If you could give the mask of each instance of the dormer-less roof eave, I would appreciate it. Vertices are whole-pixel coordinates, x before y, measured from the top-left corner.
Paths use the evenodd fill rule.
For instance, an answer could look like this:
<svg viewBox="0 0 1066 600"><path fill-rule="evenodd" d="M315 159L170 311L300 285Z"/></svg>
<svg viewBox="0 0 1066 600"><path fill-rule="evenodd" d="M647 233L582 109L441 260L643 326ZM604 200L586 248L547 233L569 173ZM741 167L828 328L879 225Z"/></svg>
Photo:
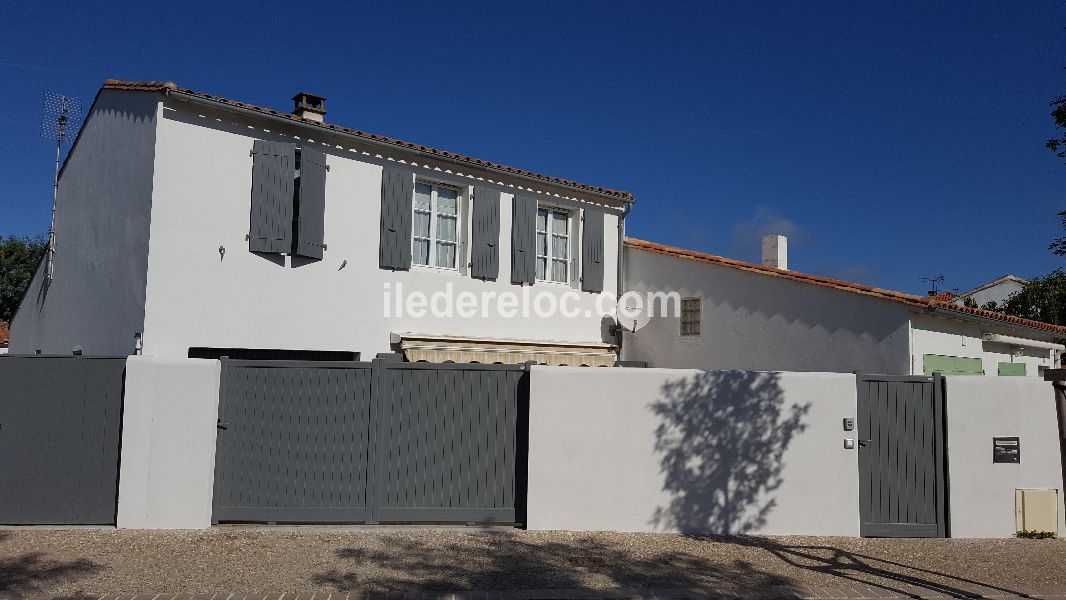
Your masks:
<svg viewBox="0 0 1066 600"><path fill-rule="evenodd" d="M475 159L467 160L463 157L439 151L423 150L405 143L399 143L380 136L371 136L331 124L316 122L281 113L267 112L256 107L251 108L189 92L182 89L166 87L162 91L170 98L180 101L243 114L256 119L264 119L277 123L322 132L326 132L363 144L395 152L400 152L430 161L445 163L468 169L474 169L501 176L505 179L522 181L534 188L547 188L564 192L567 196L590 197L606 201L620 209L636 202L630 193L605 190L530 173Z"/></svg>

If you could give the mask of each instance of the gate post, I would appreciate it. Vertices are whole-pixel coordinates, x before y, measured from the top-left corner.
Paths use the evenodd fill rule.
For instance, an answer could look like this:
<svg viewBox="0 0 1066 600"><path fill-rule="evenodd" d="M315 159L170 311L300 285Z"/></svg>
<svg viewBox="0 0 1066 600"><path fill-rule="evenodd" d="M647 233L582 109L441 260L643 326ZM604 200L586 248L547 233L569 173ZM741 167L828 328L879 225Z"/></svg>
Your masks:
<svg viewBox="0 0 1066 600"><path fill-rule="evenodd" d="M380 504L379 499L379 483L381 479L381 461L378 457L381 443L381 408L379 404L384 392L386 384L385 377L386 359L378 357L372 360L372 371L370 391L368 402L369 431L367 440L366 500L365 498L366 516L365 523L370 525L379 524L377 508Z"/></svg>

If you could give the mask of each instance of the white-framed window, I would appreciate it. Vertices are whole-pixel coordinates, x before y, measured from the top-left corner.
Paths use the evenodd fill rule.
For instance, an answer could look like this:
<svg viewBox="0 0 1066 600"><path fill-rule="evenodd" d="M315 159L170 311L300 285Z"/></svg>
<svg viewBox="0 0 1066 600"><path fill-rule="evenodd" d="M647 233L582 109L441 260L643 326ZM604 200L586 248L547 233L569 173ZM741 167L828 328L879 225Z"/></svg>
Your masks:
<svg viewBox="0 0 1066 600"><path fill-rule="evenodd" d="M538 207L536 223L536 279L539 280L566 284L570 282L570 259L571 211L553 207Z"/></svg>
<svg viewBox="0 0 1066 600"><path fill-rule="evenodd" d="M454 270L458 268L459 212L459 190L455 187L424 181L416 181L413 206L412 241L412 260L413 264Z"/></svg>

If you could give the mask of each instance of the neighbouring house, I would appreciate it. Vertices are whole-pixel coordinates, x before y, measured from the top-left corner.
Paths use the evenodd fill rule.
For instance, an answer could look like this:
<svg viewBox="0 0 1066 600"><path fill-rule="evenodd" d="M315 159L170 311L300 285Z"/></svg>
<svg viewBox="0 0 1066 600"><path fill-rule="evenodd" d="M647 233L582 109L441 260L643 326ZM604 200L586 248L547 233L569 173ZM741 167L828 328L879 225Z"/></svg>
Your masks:
<svg viewBox="0 0 1066 600"><path fill-rule="evenodd" d="M744 370L862 372L900 375L939 372L951 375L1036 375L1059 364L1066 328L995 312L962 306L942 297L923 297L629 238L624 241L624 279L627 289L640 293L675 290L681 295L678 315L651 319L644 328L624 336L622 359L648 362L657 367ZM764 243L764 263L788 265L783 243Z"/></svg>
<svg viewBox="0 0 1066 600"><path fill-rule="evenodd" d="M1028 280L1008 274L958 295L956 303L963 305L967 300L971 300L977 307L983 307L991 303L1001 306L1011 295L1022 290Z"/></svg>
<svg viewBox="0 0 1066 600"><path fill-rule="evenodd" d="M185 89L171 83L107 80L98 93L60 174L56 221L57 251L51 280L42 264L12 324L12 353L70 354L75 346L88 355L126 355L139 352L156 356L368 360L380 353L405 352L408 360L610 365L617 359L614 339L595 308L599 291L616 291L623 220L634 200L631 194L559 178L327 123L324 98L298 93L292 114ZM501 318L488 309L463 319L435 318L421 307L401 306L401 297L446 291L501 297L506 293L571 298L569 316Z"/></svg>
<svg viewBox="0 0 1066 600"><path fill-rule="evenodd" d="M0 354L4 354L8 353L9 345L9 324L4 321L0 321Z"/></svg>

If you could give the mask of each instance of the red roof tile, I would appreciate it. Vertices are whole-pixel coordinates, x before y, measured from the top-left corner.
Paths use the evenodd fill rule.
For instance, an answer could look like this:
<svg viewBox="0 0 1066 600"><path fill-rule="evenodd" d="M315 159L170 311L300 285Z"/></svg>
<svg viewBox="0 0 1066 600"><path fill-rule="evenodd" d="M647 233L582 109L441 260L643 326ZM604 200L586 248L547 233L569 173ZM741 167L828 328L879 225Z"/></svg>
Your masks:
<svg viewBox="0 0 1066 600"><path fill-rule="evenodd" d="M139 82L108 79L103 84L103 89L131 90L136 91L154 91L181 94L211 101L222 105L236 107L295 122L349 135L360 138L393 145L403 149L413 150L468 164L474 166L492 169L528 178L613 198L630 203L635 202L632 193L594 186L556 177L549 176L488 161L393 138L302 118L292 114L237 101L180 87L172 82L149 81Z"/></svg>
<svg viewBox="0 0 1066 600"><path fill-rule="evenodd" d="M959 296L951 292L941 292L931 297L932 300L941 301L952 301L958 298Z"/></svg>
<svg viewBox="0 0 1066 600"><path fill-rule="evenodd" d="M1066 327L1018 317L984 309L966 307L955 304L945 297L948 293L927 297L904 293L826 277L767 267L763 265L627 237L624 242L627 247L663 255L697 261L820 286L892 301L911 306L959 313L1062 335L1066 335Z"/></svg>

